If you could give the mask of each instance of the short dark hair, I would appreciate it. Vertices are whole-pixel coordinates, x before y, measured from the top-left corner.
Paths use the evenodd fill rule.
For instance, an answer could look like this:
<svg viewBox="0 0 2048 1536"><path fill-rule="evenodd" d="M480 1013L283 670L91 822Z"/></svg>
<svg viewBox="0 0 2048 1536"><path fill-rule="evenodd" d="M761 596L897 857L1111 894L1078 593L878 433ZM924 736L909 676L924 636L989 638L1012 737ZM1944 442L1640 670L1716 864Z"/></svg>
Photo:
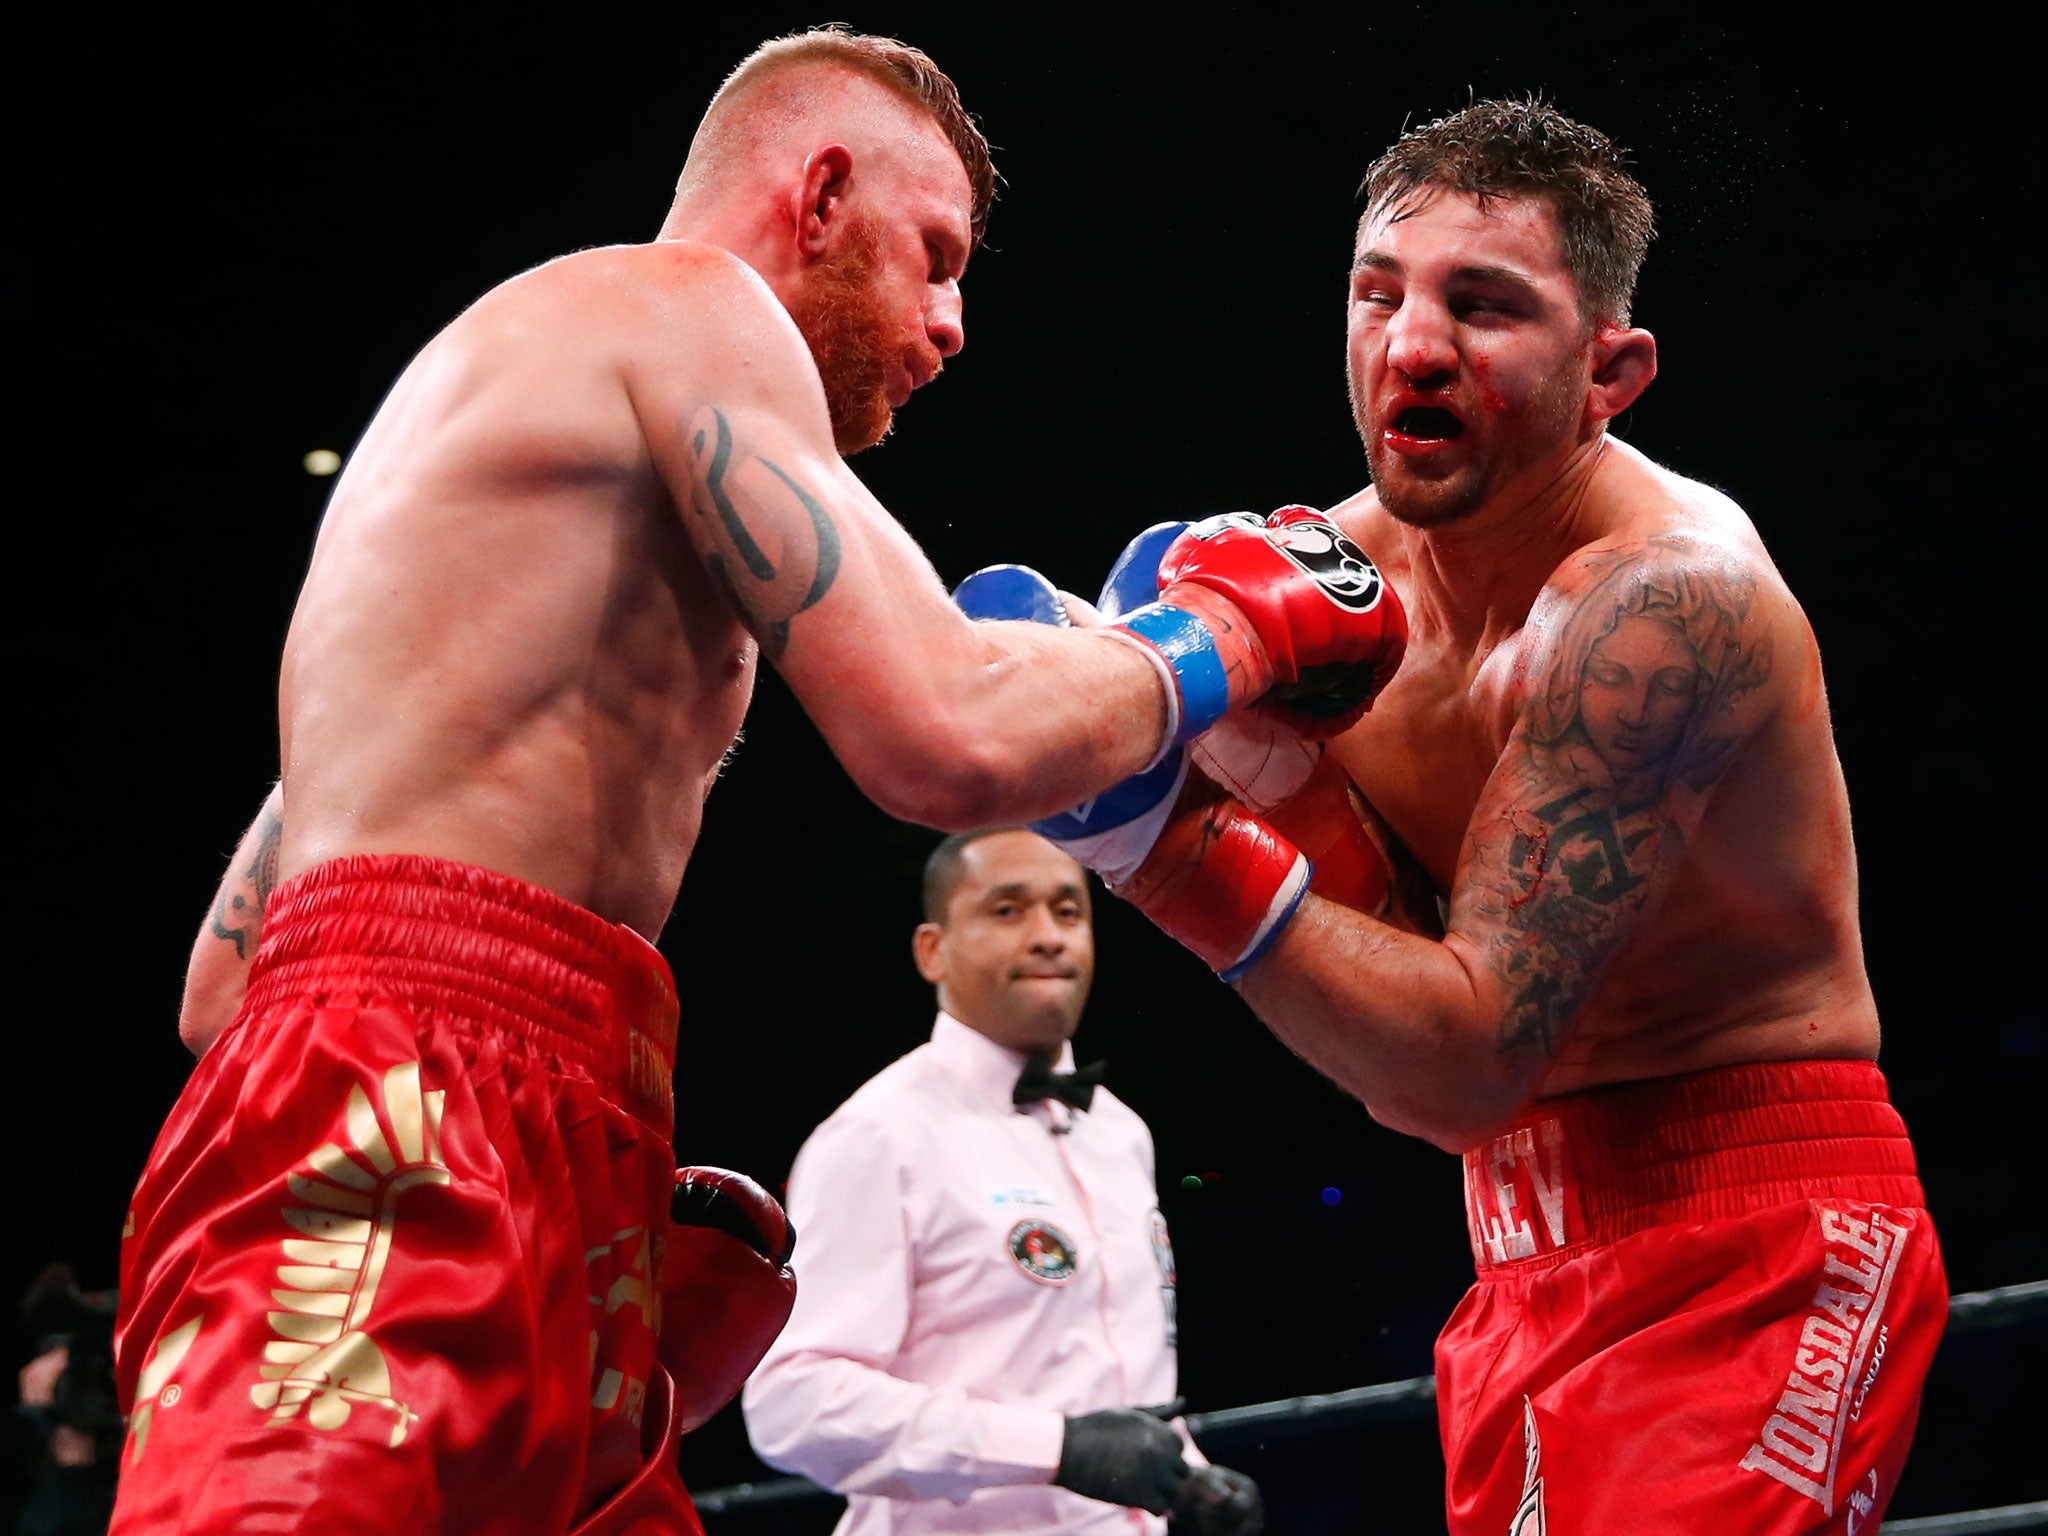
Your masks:
<svg viewBox="0 0 2048 1536"><path fill-rule="evenodd" d="M775 38L761 45L732 71L713 98L713 107L732 90L795 64L835 64L872 78L935 121L947 137L967 173L971 191L970 224L972 244L977 249L984 236L998 181L987 139L962 105L957 87L927 54L910 45L889 37L857 33L837 24Z"/></svg>
<svg viewBox="0 0 2048 1536"><path fill-rule="evenodd" d="M965 849L984 838L1004 832L1029 830L1019 826L1000 825L953 834L941 841L928 857L924 869L922 895L924 921L941 925L945 923L951 897L963 878Z"/></svg>
<svg viewBox="0 0 2048 1536"><path fill-rule="evenodd" d="M1361 186L1367 218L1385 209L1400 218L1431 187L1474 195L1483 208L1494 198L1537 197L1549 203L1560 221L1566 265L1578 290L1584 320L1626 323L1640 266L1655 231L1652 207L1644 188L1625 170L1627 156L1604 133L1571 119L1533 95L1523 99L1486 99L1405 133L1371 165Z"/></svg>

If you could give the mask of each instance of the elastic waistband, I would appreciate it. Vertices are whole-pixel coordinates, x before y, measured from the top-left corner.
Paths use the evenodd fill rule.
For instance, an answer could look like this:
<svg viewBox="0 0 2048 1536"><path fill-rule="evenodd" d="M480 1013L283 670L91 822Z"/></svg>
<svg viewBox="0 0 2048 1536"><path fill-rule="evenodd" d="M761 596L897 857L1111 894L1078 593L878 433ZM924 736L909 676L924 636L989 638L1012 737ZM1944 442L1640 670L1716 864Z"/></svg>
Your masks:
<svg viewBox="0 0 2048 1536"><path fill-rule="evenodd" d="M673 1130L672 1079L679 1010L671 969L649 941L541 888L499 873L457 862L413 855L346 856L322 863L280 884L271 895L249 985L248 1014L318 991L364 990L395 995L497 1027L513 1026L530 1040L586 1067L600 1088L666 1135Z"/></svg>
<svg viewBox="0 0 2048 1536"><path fill-rule="evenodd" d="M1525 1265L1552 1263L1650 1226L1722 1219L1775 1205L1824 1196L1909 1208L1924 1205L1911 1145L1876 1064L1859 1060L1747 1064L1537 1100L1503 1133L1463 1155L1468 1232L1479 1274Z"/></svg>

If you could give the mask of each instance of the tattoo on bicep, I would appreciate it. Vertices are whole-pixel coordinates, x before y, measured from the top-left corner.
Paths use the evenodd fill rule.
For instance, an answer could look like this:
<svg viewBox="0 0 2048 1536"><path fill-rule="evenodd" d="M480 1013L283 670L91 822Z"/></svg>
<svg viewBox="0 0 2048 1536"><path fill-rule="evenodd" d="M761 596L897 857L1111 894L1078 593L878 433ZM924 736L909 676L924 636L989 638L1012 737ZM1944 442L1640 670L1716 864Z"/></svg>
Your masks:
<svg viewBox="0 0 2048 1536"><path fill-rule="evenodd" d="M1496 790L1506 807L1489 832L1476 828L1472 853L1495 910L1495 958L1511 999L1500 1030L1499 1050L1554 1053L1601 970L1634 931L1636 917L1663 891L1686 850L1678 803L1710 791L1732 762L1746 731L1735 706L1769 679L1773 658L1767 625L1753 614L1754 578L1677 540L1659 540L1648 548L1598 556L1590 587L1560 616L1524 717L1504 757Z"/></svg>
<svg viewBox="0 0 2048 1536"><path fill-rule="evenodd" d="M259 935L269 898L277 883L278 860L282 831L282 820L266 805L252 830L256 841L238 876L233 870L222 882L211 917L211 930L218 939L234 944L239 959L248 960Z"/></svg>
<svg viewBox="0 0 2048 1536"><path fill-rule="evenodd" d="M782 466L736 446L729 420L716 407L705 407L691 426L690 441L695 470L694 494L685 512L696 528L696 540L711 573L774 660L786 648L792 618L822 600L838 575L843 550L838 528L815 496Z"/></svg>
<svg viewBox="0 0 2048 1536"><path fill-rule="evenodd" d="M280 851L283 827L281 818L266 806L259 815L257 827L257 844L245 869L245 877L253 887L258 914L267 912L268 900L277 883Z"/></svg>
<svg viewBox="0 0 2048 1536"><path fill-rule="evenodd" d="M246 960L248 956L247 944L249 929L245 921L244 926L231 926L231 918L239 918L247 906L244 896L239 893L231 893L230 882L224 881L221 886L210 919L211 930L215 937L234 945L238 958Z"/></svg>

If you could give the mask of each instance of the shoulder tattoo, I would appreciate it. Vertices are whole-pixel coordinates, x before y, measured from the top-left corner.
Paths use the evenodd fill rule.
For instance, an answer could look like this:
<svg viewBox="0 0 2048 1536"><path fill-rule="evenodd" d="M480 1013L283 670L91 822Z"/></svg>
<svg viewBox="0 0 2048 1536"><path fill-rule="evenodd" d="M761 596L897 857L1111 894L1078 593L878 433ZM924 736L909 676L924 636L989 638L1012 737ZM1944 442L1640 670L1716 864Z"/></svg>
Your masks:
<svg viewBox="0 0 2048 1536"><path fill-rule="evenodd" d="M1482 886L1498 904L1495 959L1511 998L1498 1048L1554 1053L1599 971L1633 932L1633 918L1660 892L1684 855L1685 837L1677 812L1713 788L1735 758L1747 728L1737 717L1737 704L1768 681L1774 665L1768 619L1755 611L1755 577L1689 540L1669 538L1592 558L1584 591L1566 600L1544 648L1528 705L1498 770L1508 801L1490 828L1473 828Z"/></svg>
<svg viewBox="0 0 2048 1536"><path fill-rule="evenodd" d="M835 523L813 494L782 466L737 444L725 413L707 405L691 424L689 439L693 462L694 494L685 514L708 568L773 660L786 648L792 618L822 600L838 576L842 544Z"/></svg>

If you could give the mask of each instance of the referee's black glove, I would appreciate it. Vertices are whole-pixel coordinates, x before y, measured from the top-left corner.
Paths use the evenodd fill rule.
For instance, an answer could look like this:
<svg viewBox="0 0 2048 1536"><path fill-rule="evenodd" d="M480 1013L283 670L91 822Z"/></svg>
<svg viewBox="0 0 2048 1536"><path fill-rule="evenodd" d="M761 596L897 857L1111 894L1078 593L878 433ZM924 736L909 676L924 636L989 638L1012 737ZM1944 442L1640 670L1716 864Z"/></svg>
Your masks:
<svg viewBox="0 0 2048 1536"><path fill-rule="evenodd" d="M1204 1466L1191 1469L1174 1500L1168 1527L1169 1536L1260 1536L1264 1529L1262 1500L1256 1484L1248 1476L1223 1466Z"/></svg>
<svg viewBox="0 0 2048 1536"><path fill-rule="evenodd" d="M1189 1475L1179 1435L1163 1420L1178 1411L1178 1403L1161 1409L1115 1408L1066 1418L1060 1464L1053 1478L1054 1483L1087 1497L1159 1514L1167 1512Z"/></svg>

